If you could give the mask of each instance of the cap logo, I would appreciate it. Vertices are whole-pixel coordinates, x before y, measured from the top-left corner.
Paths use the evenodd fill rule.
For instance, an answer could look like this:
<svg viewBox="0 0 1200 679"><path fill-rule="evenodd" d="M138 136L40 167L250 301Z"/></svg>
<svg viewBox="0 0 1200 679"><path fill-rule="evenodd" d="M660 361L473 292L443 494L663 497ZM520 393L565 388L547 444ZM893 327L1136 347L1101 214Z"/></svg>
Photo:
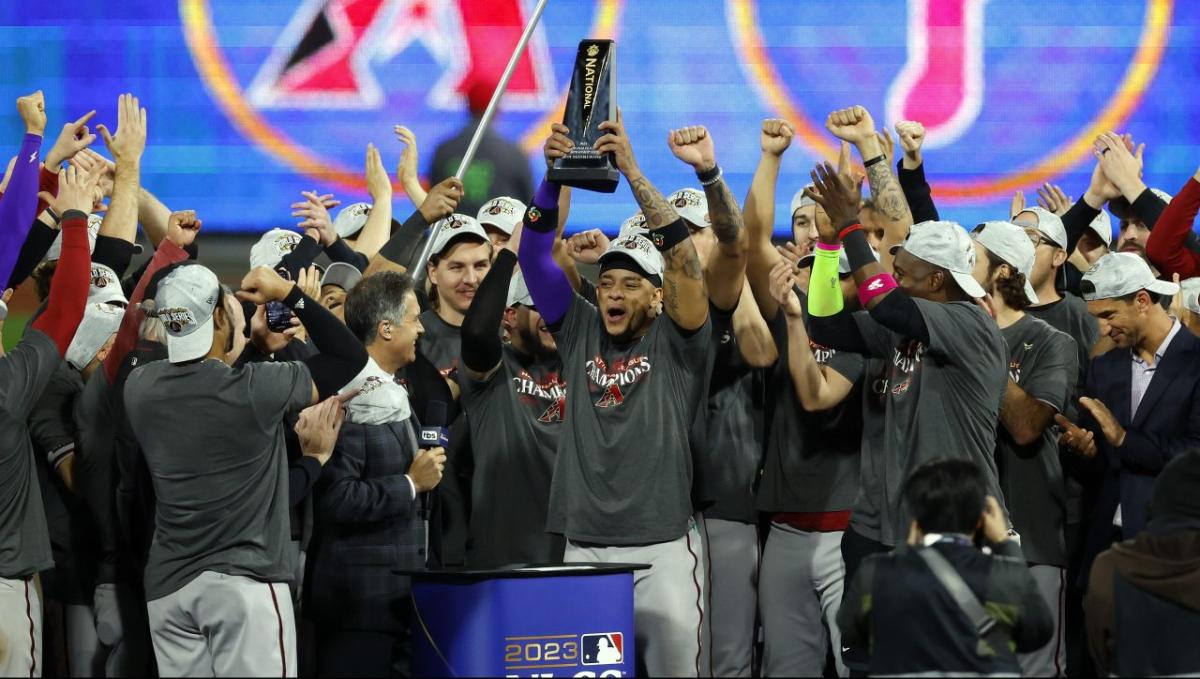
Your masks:
<svg viewBox="0 0 1200 679"><path fill-rule="evenodd" d="M674 201L674 206L680 208L684 207L689 203L685 197L681 196Z"/></svg>
<svg viewBox="0 0 1200 679"><path fill-rule="evenodd" d="M191 310L181 307L163 309L157 312L157 316L172 333L178 334L187 326L196 324L196 320Z"/></svg>
<svg viewBox="0 0 1200 679"><path fill-rule="evenodd" d="M104 288L108 286L110 281L108 273L102 269L94 268L92 271L92 279L91 283L94 288Z"/></svg>
<svg viewBox="0 0 1200 679"><path fill-rule="evenodd" d="M448 218L444 228L450 230L455 230L461 228L465 226L465 222L461 218L457 216L452 216Z"/></svg>
<svg viewBox="0 0 1200 679"><path fill-rule="evenodd" d="M291 233L277 236L274 243L276 248L285 253L289 253L294 250L300 239L297 234L289 234Z"/></svg>

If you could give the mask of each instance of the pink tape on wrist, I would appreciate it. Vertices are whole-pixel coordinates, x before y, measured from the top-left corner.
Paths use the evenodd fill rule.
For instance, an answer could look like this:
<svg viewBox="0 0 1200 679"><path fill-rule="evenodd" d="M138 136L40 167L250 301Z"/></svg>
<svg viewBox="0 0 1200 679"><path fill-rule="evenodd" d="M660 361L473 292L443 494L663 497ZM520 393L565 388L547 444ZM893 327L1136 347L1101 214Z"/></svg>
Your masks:
<svg viewBox="0 0 1200 679"><path fill-rule="evenodd" d="M829 251L838 252L842 249L842 245L838 243L831 244L820 241L816 241L816 248Z"/></svg>
<svg viewBox="0 0 1200 679"><path fill-rule="evenodd" d="M871 277L865 281L858 287L858 297L861 305L865 308L869 301L898 287L898 286L891 274L886 273L882 273Z"/></svg>

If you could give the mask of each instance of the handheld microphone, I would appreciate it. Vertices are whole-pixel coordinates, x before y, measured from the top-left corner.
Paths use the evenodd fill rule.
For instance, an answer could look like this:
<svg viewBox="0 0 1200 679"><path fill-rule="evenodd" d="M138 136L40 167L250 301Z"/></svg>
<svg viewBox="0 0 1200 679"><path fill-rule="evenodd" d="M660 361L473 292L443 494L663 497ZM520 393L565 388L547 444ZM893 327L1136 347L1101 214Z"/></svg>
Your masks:
<svg viewBox="0 0 1200 679"><path fill-rule="evenodd" d="M442 401L431 401L428 406L425 420L420 431L420 448L446 447L449 445L448 416L448 405Z"/></svg>

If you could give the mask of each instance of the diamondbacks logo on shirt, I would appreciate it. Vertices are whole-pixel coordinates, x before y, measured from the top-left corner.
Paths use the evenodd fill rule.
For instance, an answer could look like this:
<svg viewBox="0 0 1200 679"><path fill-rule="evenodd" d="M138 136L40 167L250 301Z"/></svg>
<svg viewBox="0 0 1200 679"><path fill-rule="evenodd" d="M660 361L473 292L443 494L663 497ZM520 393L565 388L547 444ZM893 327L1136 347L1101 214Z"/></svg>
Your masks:
<svg viewBox="0 0 1200 679"><path fill-rule="evenodd" d="M1009 362L1009 378L1015 383L1020 383L1021 366L1021 361L1018 359L1011 359Z"/></svg>
<svg viewBox="0 0 1200 679"><path fill-rule="evenodd" d="M810 339L809 341L810 349L812 352L817 363L821 365L827 364L832 357L836 355L837 351L824 346L815 342Z"/></svg>
<svg viewBox="0 0 1200 679"><path fill-rule="evenodd" d="M540 381L535 379L527 370L523 370L512 378L513 387L519 401L525 404L538 406L548 404L537 420L544 423L555 423L563 421L565 415L566 387L557 371L545 375Z"/></svg>
<svg viewBox="0 0 1200 679"><path fill-rule="evenodd" d="M652 366L646 356L636 356L626 359L616 359L610 367L601 356L597 355L585 365L589 378L589 393L598 398L594 403L595 407L604 408L615 407L623 404L628 397L629 391L649 374Z"/></svg>
<svg viewBox="0 0 1200 679"><path fill-rule="evenodd" d="M903 397L909 389L914 378L920 369L926 348L924 344L915 340L910 340L897 346L894 350L892 365L892 372L894 377L890 381L893 385L890 390L891 394L896 397Z"/></svg>

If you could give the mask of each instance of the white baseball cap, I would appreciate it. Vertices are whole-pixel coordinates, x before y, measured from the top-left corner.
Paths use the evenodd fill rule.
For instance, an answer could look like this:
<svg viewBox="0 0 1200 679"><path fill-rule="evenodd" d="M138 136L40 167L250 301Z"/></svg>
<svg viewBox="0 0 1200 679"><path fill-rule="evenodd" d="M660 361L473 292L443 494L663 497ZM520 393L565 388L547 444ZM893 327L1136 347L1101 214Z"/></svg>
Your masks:
<svg viewBox="0 0 1200 679"><path fill-rule="evenodd" d="M85 308L83 317L67 350L65 358L72 368L82 371L92 360L112 335L117 332L124 315L124 309L103 303L89 303Z"/></svg>
<svg viewBox="0 0 1200 679"><path fill-rule="evenodd" d="M1101 210L1099 214L1086 226L1091 230L1098 235L1106 247L1111 247L1112 241L1112 224L1110 216L1105 210Z"/></svg>
<svg viewBox="0 0 1200 679"><path fill-rule="evenodd" d="M452 240L464 237L475 237L484 242L490 242L488 235L476 219L469 216L455 213L435 223L433 228L436 235L431 252L434 256L442 254Z"/></svg>
<svg viewBox="0 0 1200 679"><path fill-rule="evenodd" d="M986 293L973 276L976 259L976 253L973 240L958 223L946 221L927 221L912 226L903 244L893 246L892 253L902 249L912 255L932 265L947 269L953 279L964 293L973 298L983 298Z"/></svg>
<svg viewBox="0 0 1200 679"><path fill-rule="evenodd" d="M1139 255L1132 253L1111 253L1102 257L1084 274L1081 285L1084 299L1088 301L1118 298L1144 290L1162 295L1170 296L1179 292L1179 286L1171 282L1156 279L1148 264Z"/></svg>
<svg viewBox="0 0 1200 679"><path fill-rule="evenodd" d="M362 274L357 268L350 264L343 262L332 262L325 271L322 277L320 284L322 288L327 285L331 285L339 287L348 292L354 288L363 278Z"/></svg>
<svg viewBox="0 0 1200 679"><path fill-rule="evenodd" d="M115 271L106 265L93 262L90 269L91 276L87 301L89 304L96 303L103 303L107 304L116 303L123 306L128 304L119 279Z"/></svg>
<svg viewBox="0 0 1200 679"><path fill-rule="evenodd" d="M1060 249L1066 249L1068 241L1066 232L1061 217L1037 205L1031 207L1027 207L1012 216L1014 221L1019 214L1026 212L1034 214L1036 218L1038 231Z"/></svg>
<svg viewBox="0 0 1200 679"><path fill-rule="evenodd" d="M605 262L614 258L623 257L630 259L641 273L648 278L657 277L661 280L664 268L663 257L647 237L639 235L630 235L613 241L606 252L601 255L598 261L601 265L602 269Z"/></svg>
<svg viewBox="0 0 1200 679"><path fill-rule="evenodd" d="M811 188L815 188L814 184L807 184L795 193L791 201L789 216L789 220L794 218L796 211L807 206L816 204L814 200L804 195L804 190Z"/></svg>
<svg viewBox="0 0 1200 679"><path fill-rule="evenodd" d="M252 246L250 254L250 265L251 269L263 266L270 268L276 267L285 255L293 251L301 241L302 235L294 231L277 228L268 231Z"/></svg>
<svg viewBox="0 0 1200 679"><path fill-rule="evenodd" d="M692 225L699 228L710 228L711 222L706 195L701 191L691 188L682 188L667 196L667 202L673 206L677 214Z"/></svg>
<svg viewBox="0 0 1200 679"><path fill-rule="evenodd" d="M508 290L506 306L511 307L517 305L523 305L529 307L535 306L522 273L518 270L513 276L510 282Z"/></svg>
<svg viewBox="0 0 1200 679"><path fill-rule="evenodd" d="M1023 228L1013 223L1002 221L988 221L977 226L972 235L976 241L999 259L1013 267L1020 273L1025 275L1024 293L1031 304L1038 304L1039 300L1030 282L1030 278L1036 254L1034 246Z"/></svg>
<svg viewBox="0 0 1200 679"><path fill-rule="evenodd" d="M482 225L492 225L507 235L511 236L517 224L521 223L527 206L520 201L510 197L502 196L490 200L481 207L477 214L476 220Z"/></svg>
<svg viewBox="0 0 1200 679"><path fill-rule="evenodd" d="M1194 314L1200 314L1200 278L1191 278L1181 281L1180 285L1183 291L1184 302L1186 307Z"/></svg>
<svg viewBox="0 0 1200 679"><path fill-rule="evenodd" d="M167 333L167 345L169 362L176 363L198 359L206 355L211 347L214 334L213 312L220 297L220 284L215 274L204 266L196 264L181 265L159 282L155 299L155 314L163 323Z"/></svg>
<svg viewBox="0 0 1200 679"><path fill-rule="evenodd" d="M103 219L101 215L93 214L89 214L88 218L87 227L89 242L89 251L94 252L99 230ZM57 260L61 257L62 234L60 229L55 239L49 248L44 258L46 260Z"/></svg>
<svg viewBox="0 0 1200 679"><path fill-rule="evenodd" d="M367 222L373 206L365 202L358 202L346 206L339 210L333 222L334 229L340 238L349 238L357 234Z"/></svg>
<svg viewBox="0 0 1200 679"><path fill-rule="evenodd" d="M646 225L646 219L643 213L639 211L624 221L621 226L618 234L618 238L623 238L632 235L646 235L650 232Z"/></svg>

